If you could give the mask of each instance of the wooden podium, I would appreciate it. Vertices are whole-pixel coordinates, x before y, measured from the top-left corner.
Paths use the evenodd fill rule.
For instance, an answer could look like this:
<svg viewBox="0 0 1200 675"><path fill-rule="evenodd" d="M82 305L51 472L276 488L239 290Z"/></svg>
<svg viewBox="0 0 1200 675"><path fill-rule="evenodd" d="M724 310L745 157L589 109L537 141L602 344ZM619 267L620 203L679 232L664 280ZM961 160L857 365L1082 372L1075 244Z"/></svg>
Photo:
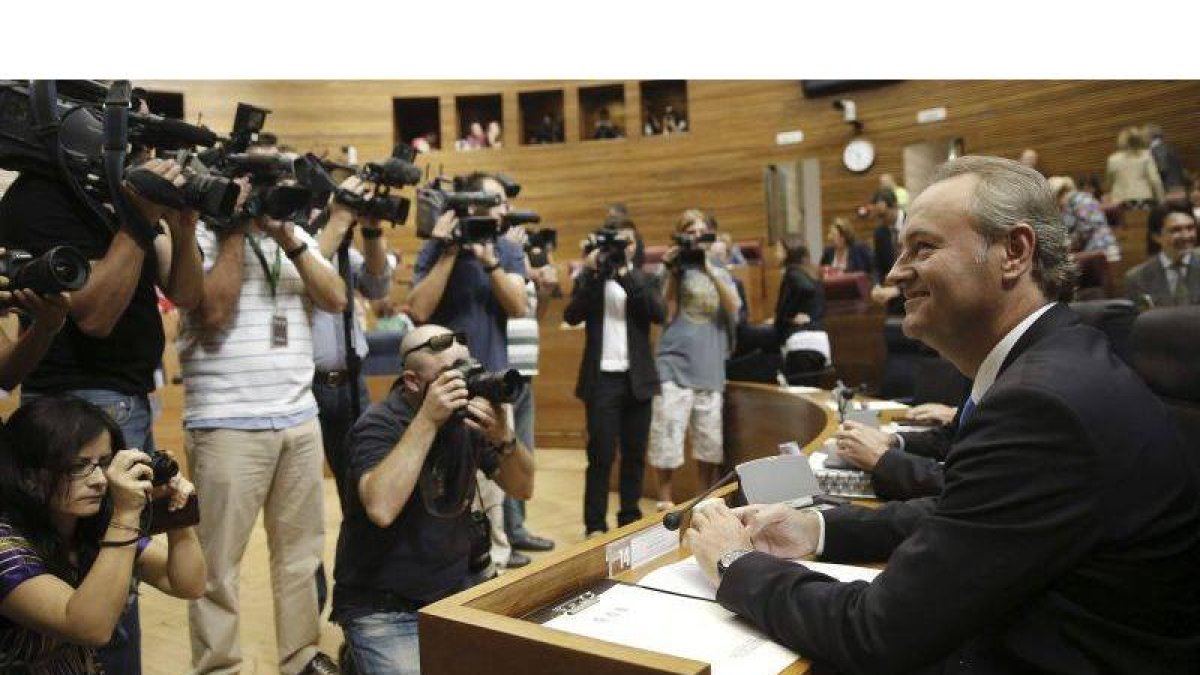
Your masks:
<svg viewBox="0 0 1200 675"><path fill-rule="evenodd" d="M663 514L656 514L558 553L522 569L506 572L503 576L423 608L419 615L422 674L433 675L472 673L499 675L551 674L606 675L617 673L705 674L711 672L708 664L566 633L521 618L578 594L607 578L634 582L657 567L686 558L690 554L682 548L626 569L630 563L628 552L634 539L658 529ZM798 424L809 431L806 451L819 446L836 428L836 415L825 405L829 394L793 394L774 386L730 382L731 396L740 402L731 408L734 419L725 421L735 429L740 445L737 462L777 454L777 442L797 438L793 434ZM809 672L808 662L799 660L783 672L789 675ZM715 494L731 496L738 486L730 485Z"/></svg>

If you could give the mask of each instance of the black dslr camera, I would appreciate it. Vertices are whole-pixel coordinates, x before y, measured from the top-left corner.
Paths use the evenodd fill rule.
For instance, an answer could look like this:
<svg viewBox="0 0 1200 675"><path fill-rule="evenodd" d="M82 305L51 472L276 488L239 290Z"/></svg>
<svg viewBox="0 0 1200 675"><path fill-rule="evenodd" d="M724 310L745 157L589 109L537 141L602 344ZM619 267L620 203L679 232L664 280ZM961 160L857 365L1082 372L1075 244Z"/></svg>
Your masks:
<svg viewBox="0 0 1200 675"><path fill-rule="evenodd" d="M477 360L469 357L457 360L447 371L457 371L463 376L470 398L482 397L494 404L514 403L522 391L523 381L518 371L514 369L498 372L490 372Z"/></svg>
<svg viewBox="0 0 1200 675"><path fill-rule="evenodd" d="M704 267L706 258L706 252L700 245L715 242L715 234L707 233L696 236L684 233L673 234L673 240L679 249L677 255L674 259L674 265L680 268L691 268Z"/></svg>
<svg viewBox="0 0 1200 675"><path fill-rule="evenodd" d="M90 266L88 260L74 247L62 245L53 248L37 258L27 251L19 250L8 250L0 255L0 275L9 278L9 290L30 290L40 295L79 290L86 284L90 274Z"/></svg>
<svg viewBox="0 0 1200 675"><path fill-rule="evenodd" d="M626 250L632 242L619 236L617 230L609 228L601 228L593 233L585 243L583 251L585 256L589 255L594 251L599 251L597 258L597 273L600 278L605 279L615 278L618 272L627 265L629 258Z"/></svg>

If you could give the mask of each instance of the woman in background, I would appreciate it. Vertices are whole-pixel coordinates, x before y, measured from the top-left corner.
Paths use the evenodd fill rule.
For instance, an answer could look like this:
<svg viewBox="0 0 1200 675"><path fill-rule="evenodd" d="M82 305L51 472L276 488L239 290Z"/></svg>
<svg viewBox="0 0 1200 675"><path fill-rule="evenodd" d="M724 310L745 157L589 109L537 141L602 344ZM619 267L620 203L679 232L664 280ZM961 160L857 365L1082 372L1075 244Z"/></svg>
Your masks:
<svg viewBox="0 0 1200 675"><path fill-rule="evenodd" d="M848 221L844 218L835 218L829 230L827 240L829 245L823 250L820 265L828 270L838 273L864 272L870 273L872 264L870 251L862 244L857 243Z"/></svg>
<svg viewBox="0 0 1200 675"><path fill-rule="evenodd" d="M808 251L799 237L791 236L782 239L777 248L777 256L783 269L775 314L774 326L780 345L785 344L792 333L801 330L818 330L822 328L824 305L824 289L815 272L811 269Z"/></svg>
<svg viewBox="0 0 1200 675"><path fill-rule="evenodd" d="M1164 189L1157 167L1148 149L1148 143L1141 129L1134 127L1127 127L1119 133L1117 142L1118 150L1109 156L1107 162L1106 178L1110 188L1110 197L1113 202L1136 206L1154 205L1163 199Z"/></svg>

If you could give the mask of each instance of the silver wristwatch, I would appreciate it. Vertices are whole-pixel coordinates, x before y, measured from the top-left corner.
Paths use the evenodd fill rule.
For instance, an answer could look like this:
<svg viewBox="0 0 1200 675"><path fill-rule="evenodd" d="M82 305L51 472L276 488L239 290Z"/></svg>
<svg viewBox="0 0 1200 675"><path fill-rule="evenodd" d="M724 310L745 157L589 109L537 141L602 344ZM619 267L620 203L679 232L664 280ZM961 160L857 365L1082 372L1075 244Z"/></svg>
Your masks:
<svg viewBox="0 0 1200 675"><path fill-rule="evenodd" d="M741 557L751 552L751 549L734 549L722 554L717 563L717 568L718 576L722 577L732 564Z"/></svg>

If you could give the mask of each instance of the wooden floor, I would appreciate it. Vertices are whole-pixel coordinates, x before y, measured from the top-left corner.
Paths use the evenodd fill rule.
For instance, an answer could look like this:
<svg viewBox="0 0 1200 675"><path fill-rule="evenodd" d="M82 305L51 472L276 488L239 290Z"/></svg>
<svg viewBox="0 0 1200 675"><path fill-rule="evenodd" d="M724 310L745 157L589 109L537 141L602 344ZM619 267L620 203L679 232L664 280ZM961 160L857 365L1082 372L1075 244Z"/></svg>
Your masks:
<svg viewBox="0 0 1200 675"><path fill-rule="evenodd" d="M584 452L572 449L542 449L537 452L536 492L527 509L527 523L534 533L554 539L561 548L583 541L582 511L583 474L586 464ZM278 674L266 538L260 520L253 533L241 570L241 642L244 661L243 675ZM144 671L148 675L177 675L187 671L190 659L186 604L143 584L141 611ZM325 478L325 566L332 574L337 535L341 516L332 479ZM322 620L321 649L334 656L343 638L338 626ZM615 498L610 496L610 521L615 521ZM648 513L653 509L653 502L643 499L643 512ZM165 414L156 425L156 429L168 422Z"/></svg>

